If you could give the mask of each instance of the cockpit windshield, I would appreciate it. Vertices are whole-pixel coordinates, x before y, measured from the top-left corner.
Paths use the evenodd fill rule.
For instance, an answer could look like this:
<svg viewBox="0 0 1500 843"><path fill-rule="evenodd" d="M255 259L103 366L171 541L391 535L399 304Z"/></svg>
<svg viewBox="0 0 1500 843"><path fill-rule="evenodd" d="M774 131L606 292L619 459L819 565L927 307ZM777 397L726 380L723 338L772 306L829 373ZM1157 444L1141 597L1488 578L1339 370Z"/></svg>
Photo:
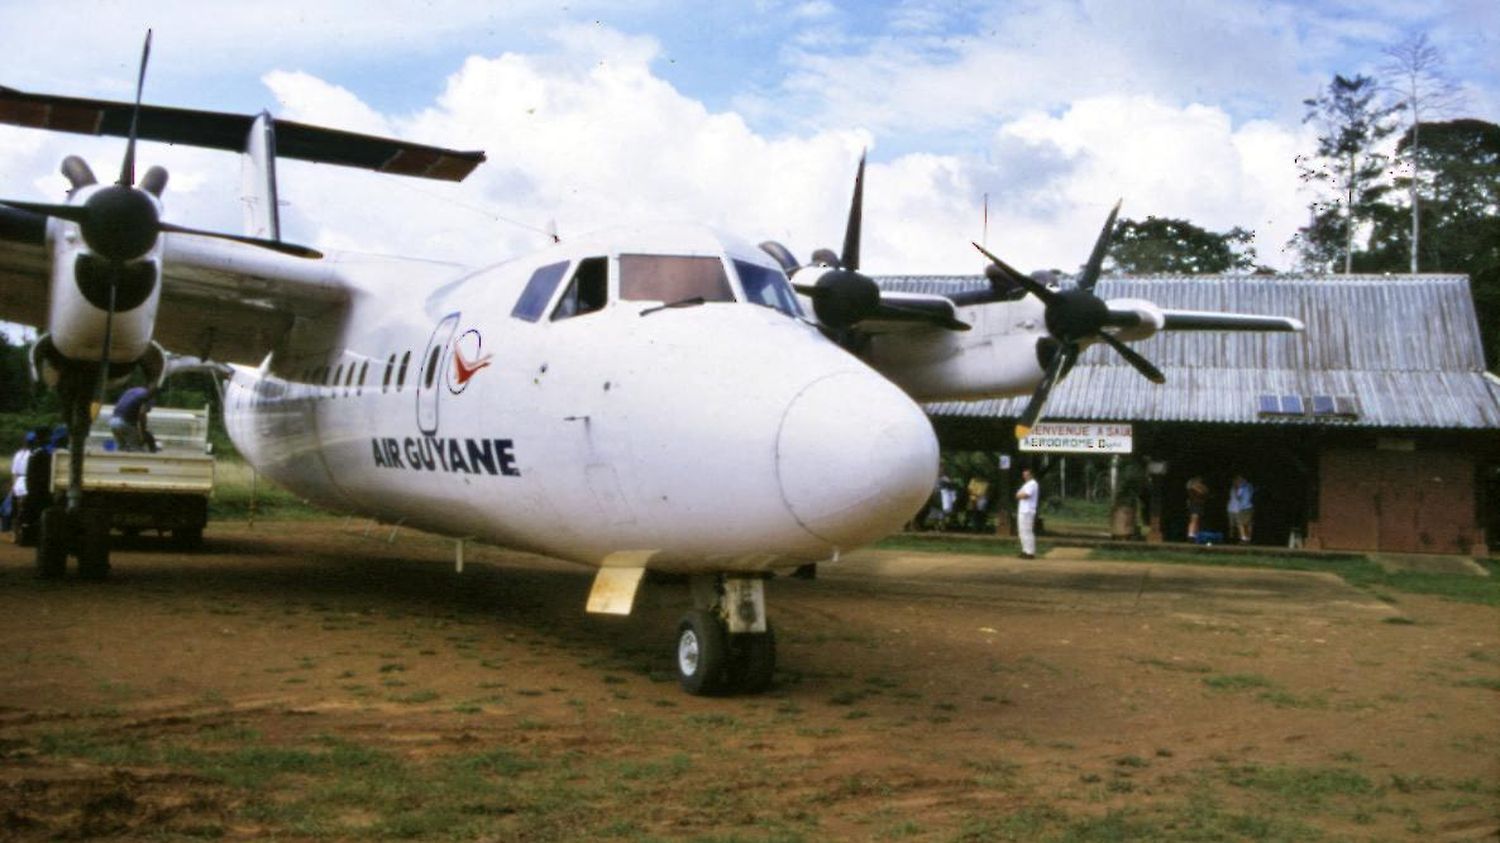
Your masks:
<svg viewBox="0 0 1500 843"><path fill-rule="evenodd" d="M670 256L631 254L622 254L619 258L619 287L621 300L652 301L671 303L700 298L703 302L732 302L734 297L721 260L717 257Z"/></svg>
<svg viewBox="0 0 1500 843"><path fill-rule="evenodd" d="M778 270L735 259L733 263L738 274L747 299L751 302L776 309L795 318L799 318L803 315L794 293L785 276Z"/></svg>

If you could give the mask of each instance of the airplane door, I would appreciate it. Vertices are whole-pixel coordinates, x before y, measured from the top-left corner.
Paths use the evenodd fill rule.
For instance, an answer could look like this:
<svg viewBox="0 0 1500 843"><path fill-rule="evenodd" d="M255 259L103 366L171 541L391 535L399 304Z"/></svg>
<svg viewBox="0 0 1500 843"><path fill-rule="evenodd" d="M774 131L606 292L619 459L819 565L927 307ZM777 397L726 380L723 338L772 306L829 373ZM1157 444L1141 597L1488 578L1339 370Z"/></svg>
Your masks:
<svg viewBox="0 0 1500 843"><path fill-rule="evenodd" d="M444 317L434 330L422 357L418 374L416 395L418 426L422 433L433 436L437 433L439 418L439 397L446 379L446 371L449 356L448 351L460 317L457 311Z"/></svg>

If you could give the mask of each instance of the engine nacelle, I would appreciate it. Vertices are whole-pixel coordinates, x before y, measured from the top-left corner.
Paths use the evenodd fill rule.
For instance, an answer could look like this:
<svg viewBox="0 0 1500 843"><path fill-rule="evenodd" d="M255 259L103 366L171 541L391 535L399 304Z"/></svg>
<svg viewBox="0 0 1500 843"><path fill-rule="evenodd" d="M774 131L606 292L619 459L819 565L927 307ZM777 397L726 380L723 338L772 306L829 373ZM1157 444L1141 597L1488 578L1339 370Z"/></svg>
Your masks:
<svg viewBox="0 0 1500 843"><path fill-rule="evenodd" d="M1129 312L1136 314L1139 320L1136 325L1117 329L1113 336L1122 341L1136 341L1148 338L1164 327L1165 317L1160 307L1146 299L1109 299L1106 303L1111 313Z"/></svg>
<svg viewBox="0 0 1500 843"><path fill-rule="evenodd" d="M78 225L55 217L49 221L48 242L53 257L48 331L54 350L68 360L98 363L105 354L106 321L110 322L108 361L119 364L133 363L145 356L150 346L160 299L162 238L158 236L142 256L123 262L112 262L98 255L86 244ZM74 191L69 204L84 204L91 194L104 188L90 185ZM114 316L108 319L112 293Z"/></svg>

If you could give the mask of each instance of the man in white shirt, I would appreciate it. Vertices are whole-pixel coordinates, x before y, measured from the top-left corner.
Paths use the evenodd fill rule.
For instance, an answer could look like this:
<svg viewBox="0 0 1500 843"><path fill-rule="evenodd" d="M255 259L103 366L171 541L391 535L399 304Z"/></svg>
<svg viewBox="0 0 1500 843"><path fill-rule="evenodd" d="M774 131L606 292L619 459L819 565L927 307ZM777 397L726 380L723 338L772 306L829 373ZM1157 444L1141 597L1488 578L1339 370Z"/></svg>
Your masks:
<svg viewBox="0 0 1500 843"><path fill-rule="evenodd" d="M1039 496L1039 486L1030 469L1026 468L1022 470L1023 483L1015 496L1018 502L1017 513L1017 520L1022 552L1019 558L1026 559L1034 559L1036 547L1035 536L1035 521Z"/></svg>

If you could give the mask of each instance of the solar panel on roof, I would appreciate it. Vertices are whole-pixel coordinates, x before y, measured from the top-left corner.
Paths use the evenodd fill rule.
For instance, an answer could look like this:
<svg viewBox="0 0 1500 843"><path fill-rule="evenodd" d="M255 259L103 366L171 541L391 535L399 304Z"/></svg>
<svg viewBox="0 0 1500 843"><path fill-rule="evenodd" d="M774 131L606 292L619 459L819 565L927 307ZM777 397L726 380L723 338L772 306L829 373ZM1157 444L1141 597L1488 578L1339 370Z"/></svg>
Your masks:
<svg viewBox="0 0 1500 843"><path fill-rule="evenodd" d="M1304 414L1304 406L1302 396L1298 395L1282 395L1280 398L1280 410L1281 414L1300 415Z"/></svg>
<svg viewBox="0 0 1500 843"><path fill-rule="evenodd" d="M1274 414L1279 413L1279 402L1276 395L1268 394L1262 394L1258 396L1258 412L1262 414Z"/></svg>
<svg viewBox="0 0 1500 843"><path fill-rule="evenodd" d="M1332 415L1336 414L1336 408L1334 398L1327 395L1314 395L1312 398L1312 413L1317 416Z"/></svg>

